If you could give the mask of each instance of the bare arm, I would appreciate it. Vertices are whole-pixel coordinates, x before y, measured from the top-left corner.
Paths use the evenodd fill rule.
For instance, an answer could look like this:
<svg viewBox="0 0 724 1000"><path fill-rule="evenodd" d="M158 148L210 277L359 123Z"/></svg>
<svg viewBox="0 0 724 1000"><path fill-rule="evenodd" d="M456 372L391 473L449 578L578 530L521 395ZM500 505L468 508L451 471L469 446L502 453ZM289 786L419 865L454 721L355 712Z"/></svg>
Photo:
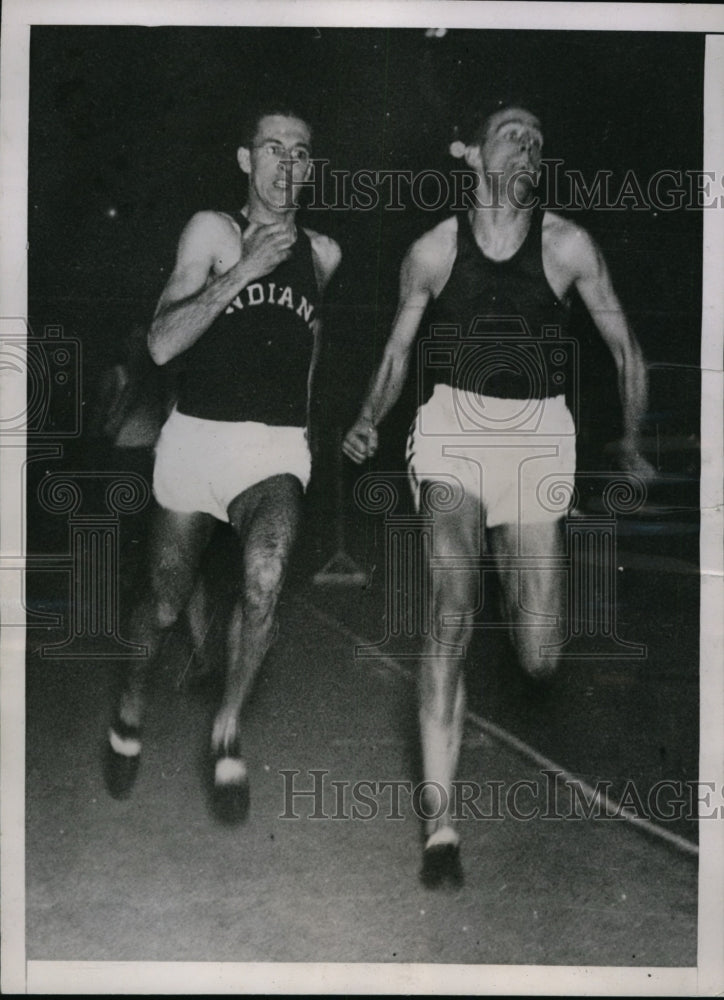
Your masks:
<svg viewBox="0 0 724 1000"><path fill-rule="evenodd" d="M311 241L313 265L318 288L321 297L341 262L342 255L339 245L332 239L308 229L304 229ZM308 376L308 399L311 405L313 384L322 349L322 337L323 323L319 314L312 323L312 330L314 338L312 354ZM316 422L312 420L310 409L307 422L309 447L313 455L317 455L319 438Z"/></svg>
<svg viewBox="0 0 724 1000"><path fill-rule="evenodd" d="M358 464L374 454L377 448L377 425L387 415L399 398L407 376L411 351L421 319L430 298L430 281L429 262L416 244L408 251L401 268L399 302L390 337L387 343L379 366L371 381L369 389L355 424L349 430L343 443L343 449L346 455Z"/></svg>
<svg viewBox="0 0 724 1000"><path fill-rule="evenodd" d="M305 230L311 241L313 264L318 287L321 297L340 264L342 256L339 245L329 237L318 234L310 230ZM314 344L308 379L309 398L311 398L311 387L321 350L322 320L318 315L312 325Z"/></svg>
<svg viewBox="0 0 724 1000"><path fill-rule="evenodd" d="M174 270L160 298L148 337L149 351L156 364L164 364L191 347L206 331L217 317L246 285L271 271L290 254L294 233L280 224L258 226L252 223L244 233L239 256L236 232L230 221L218 213L199 212L189 221L180 238Z"/></svg>
<svg viewBox="0 0 724 1000"><path fill-rule="evenodd" d="M618 385L623 417L623 435L619 444L620 459L624 468L648 479L654 475L653 468L640 452L640 425L647 408L648 396L648 377L646 364L642 351L613 287L609 272L601 252L592 239L582 230L576 229L574 236L567 244L565 250L574 268L574 283L596 326L613 357L617 369Z"/></svg>

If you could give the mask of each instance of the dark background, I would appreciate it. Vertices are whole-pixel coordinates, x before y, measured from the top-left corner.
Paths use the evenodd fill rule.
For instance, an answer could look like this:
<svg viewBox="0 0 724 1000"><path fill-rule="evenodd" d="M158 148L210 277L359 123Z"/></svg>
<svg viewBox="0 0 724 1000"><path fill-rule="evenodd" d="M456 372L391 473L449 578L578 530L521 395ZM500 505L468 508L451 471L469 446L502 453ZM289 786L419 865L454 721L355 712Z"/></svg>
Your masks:
<svg viewBox="0 0 724 1000"><path fill-rule="evenodd" d="M468 111L493 93L525 98L544 116L545 155L562 160L591 184L598 169L611 171L613 192L632 169L644 185L655 172L702 169L704 38L698 34L457 30L429 39L422 29L343 29L34 27L31 36L29 187L29 319L36 336L51 323L82 342L82 398L90 401L103 368L119 357L121 342L136 321L147 322L171 268L180 230L194 210L242 206L245 182L235 162L239 125L250 99L289 94L315 118L315 152L337 170L460 170L446 150ZM639 667L568 671L571 711L556 726L520 717L509 677L486 672L486 712L580 773L694 779L698 771L698 580L641 560L619 582L620 621L629 639L649 642L650 658ZM649 456L668 477L649 493L667 514L619 520L620 543L644 559L661 556L698 565L698 468L702 213L691 206L668 212L653 208L575 213L602 246L619 294L653 370L646 431L658 450ZM411 241L446 215L446 209L428 213L407 202L403 211L304 211L303 222L338 239L345 259L328 293L323 357L317 382L315 414L326 433L311 490L319 517L307 569L320 567L335 549L335 526L346 525L346 544L365 569L384 560L382 520L361 516L350 499L358 469L337 460L336 432L355 416L394 314L400 258ZM578 469L606 473L620 422L614 366L580 305L572 326L581 348ZM385 426L377 469L403 469L403 447L416 396L413 380ZM64 548L68 524L31 509L29 552ZM85 434L57 462L33 463L38 474L84 458ZM365 635L379 636L380 620L355 622L352 606L349 621Z"/></svg>
<svg viewBox="0 0 724 1000"><path fill-rule="evenodd" d="M78 27L34 27L31 42L29 231L30 251L30 315L34 330L55 322L82 339L86 390L136 319L148 320L170 269L180 228L198 208L234 208L243 202L244 184L234 156L242 114L250 98L291 94L317 121L315 152L335 169L459 170L462 164L446 154L455 126L464 127L465 113L494 93L522 96L542 110L547 154L592 182L597 169L611 170L613 192L632 169L644 184L657 171L702 168L703 38L692 34L458 30L430 40L422 30ZM602 244L619 292L650 362L697 366L699 357L701 274L701 211L580 211L576 214ZM307 212L305 222L339 239L345 262L330 293L327 331L335 388L332 416L344 422L354 413L388 329L394 307L399 261L408 243L447 213L421 211L408 203L403 210ZM574 328L582 344L582 436L611 440L618 414L611 362L583 316ZM685 391L677 402L679 420L696 431L699 401Z"/></svg>

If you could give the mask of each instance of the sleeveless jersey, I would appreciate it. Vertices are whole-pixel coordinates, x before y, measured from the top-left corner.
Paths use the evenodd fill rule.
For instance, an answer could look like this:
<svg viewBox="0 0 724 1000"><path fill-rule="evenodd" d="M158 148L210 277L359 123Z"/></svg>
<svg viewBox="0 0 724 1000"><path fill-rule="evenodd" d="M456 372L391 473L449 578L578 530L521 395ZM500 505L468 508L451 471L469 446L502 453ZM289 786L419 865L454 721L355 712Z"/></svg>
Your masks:
<svg viewBox="0 0 724 1000"><path fill-rule="evenodd" d="M485 395L512 399L541 398L563 394L570 377L570 366L573 362L573 345L567 340L570 306L556 297L546 278L542 261L542 212L535 211L526 238L514 255L506 260L496 261L486 258L476 241L466 212L458 217L456 256L450 276L430 310L430 336L423 353L427 393L436 382Z"/></svg>
<svg viewBox="0 0 724 1000"><path fill-rule="evenodd" d="M272 272L244 287L203 335L180 358L180 379L177 409L185 415L220 421L252 421L277 426L307 426L308 380L314 341L312 324L316 316L319 296L309 236L299 227L292 254ZM249 223L243 216L238 219L243 229Z"/></svg>

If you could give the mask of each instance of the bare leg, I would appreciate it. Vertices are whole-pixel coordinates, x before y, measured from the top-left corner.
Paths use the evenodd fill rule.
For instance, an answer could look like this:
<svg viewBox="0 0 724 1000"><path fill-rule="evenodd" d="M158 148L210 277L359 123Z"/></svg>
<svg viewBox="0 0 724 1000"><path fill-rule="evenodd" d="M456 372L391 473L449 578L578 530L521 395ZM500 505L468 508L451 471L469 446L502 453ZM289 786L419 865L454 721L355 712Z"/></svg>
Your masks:
<svg viewBox="0 0 724 1000"><path fill-rule="evenodd" d="M302 488L296 477L290 475L274 476L251 488L231 503L229 510L232 526L243 541L243 582L241 595L230 621L226 688L223 701L215 720L212 736L212 746L215 750L232 744L238 736L239 714L273 639L276 627L276 611L293 545L297 534L301 509Z"/></svg>
<svg viewBox="0 0 724 1000"><path fill-rule="evenodd" d="M564 613L565 581L564 570L546 566L547 561L563 555L563 539L560 521L549 523L521 525L511 524L500 525L490 530L490 545L496 556L532 556L540 559L541 568L532 570L501 570L499 576L512 640L518 654L521 666L528 676L535 681L544 682L552 678L557 668L557 655L549 649L543 652L543 647L553 645L560 636Z"/></svg>
<svg viewBox="0 0 724 1000"><path fill-rule="evenodd" d="M136 606L131 615L129 632L134 641L146 645L148 652L144 659L132 662L121 697L119 713L121 719L126 725L140 726L143 712L143 692L149 668L157 656L166 632L177 620L188 601L194 586L198 565L208 541L213 522L211 515L199 513L185 514L159 508L155 513L149 548L150 590Z"/></svg>
<svg viewBox="0 0 724 1000"><path fill-rule="evenodd" d="M150 588L131 613L129 634L135 642L146 646L147 654L144 658L131 661L127 670L120 696L116 719L109 733L110 752L106 777L110 793L116 797L123 797L129 793L134 780L141 749L140 732L143 716L145 687L149 670L157 656L167 629L178 619L192 591L197 568L214 520L207 514L183 514L159 508L154 515L149 547Z"/></svg>
<svg viewBox="0 0 724 1000"><path fill-rule="evenodd" d="M244 817L247 803L237 800L246 798L246 769L241 758L239 724L241 710L276 633L276 612L292 549L297 534L301 511L302 488L295 476L283 475L270 478L244 492L232 502L229 508L230 521L243 543L243 580L240 597L231 616L228 638L228 663L224 697L213 724L211 743L216 760L215 785L215 810L221 819L238 821Z"/></svg>
<svg viewBox="0 0 724 1000"><path fill-rule="evenodd" d="M194 676L198 679L205 678L213 669L212 660L206 652L205 644L210 627L212 617L209 606L207 587L202 575L198 575L194 589L186 607L186 619L193 646L193 656L195 660Z"/></svg>
<svg viewBox="0 0 724 1000"><path fill-rule="evenodd" d="M425 830L428 837L443 829L451 827L450 808L452 804L452 785L456 772L463 732L465 709L465 688L462 664L456 669L449 658L444 661L440 658L436 667L422 669L420 677L420 700L419 719L425 781L434 784L434 790L427 796Z"/></svg>
<svg viewBox="0 0 724 1000"><path fill-rule="evenodd" d="M463 734L465 710L464 657L472 635L470 618L479 600L479 573L473 569L455 568L454 558L450 569L432 572L430 582L435 632L438 638L460 647L460 653L440 654L439 645L429 642L423 649L419 675L419 718L424 777L431 790L425 801L425 831L427 839L421 878L426 885L433 887L447 880L459 884L462 880L457 851L458 836L452 827L451 814L453 786ZM481 506L475 498L467 497L455 512L436 515L433 539L433 555L439 557L472 557L482 554L484 547L483 516Z"/></svg>

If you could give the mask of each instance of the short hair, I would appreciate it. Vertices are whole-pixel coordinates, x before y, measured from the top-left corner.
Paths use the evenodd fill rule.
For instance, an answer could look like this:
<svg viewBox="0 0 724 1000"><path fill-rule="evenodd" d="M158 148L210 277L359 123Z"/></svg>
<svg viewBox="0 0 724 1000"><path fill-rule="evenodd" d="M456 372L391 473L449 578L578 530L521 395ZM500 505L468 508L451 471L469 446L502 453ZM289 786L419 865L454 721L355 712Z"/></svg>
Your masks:
<svg viewBox="0 0 724 1000"><path fill-rule="evenodd" d="M517 108L530 112L542 123L542 118L538 100L532 100L526 94L506 94L488 98L478 105L461 124L455 128L455 137L463 141L466 145L481 144L485 141L490 121L493 116L503 111L513 108Z"/></svg>
<svg viewBox="0 0 724 1000"><path fill-rule="evenodd" d="M242 122L239 145L249 148L253 145L261 120L266 117L279 116L298 119L306 124L313 136L314 128L310 115L307 110L285 100L272 100L250 106L243 118Z"/></svg>

